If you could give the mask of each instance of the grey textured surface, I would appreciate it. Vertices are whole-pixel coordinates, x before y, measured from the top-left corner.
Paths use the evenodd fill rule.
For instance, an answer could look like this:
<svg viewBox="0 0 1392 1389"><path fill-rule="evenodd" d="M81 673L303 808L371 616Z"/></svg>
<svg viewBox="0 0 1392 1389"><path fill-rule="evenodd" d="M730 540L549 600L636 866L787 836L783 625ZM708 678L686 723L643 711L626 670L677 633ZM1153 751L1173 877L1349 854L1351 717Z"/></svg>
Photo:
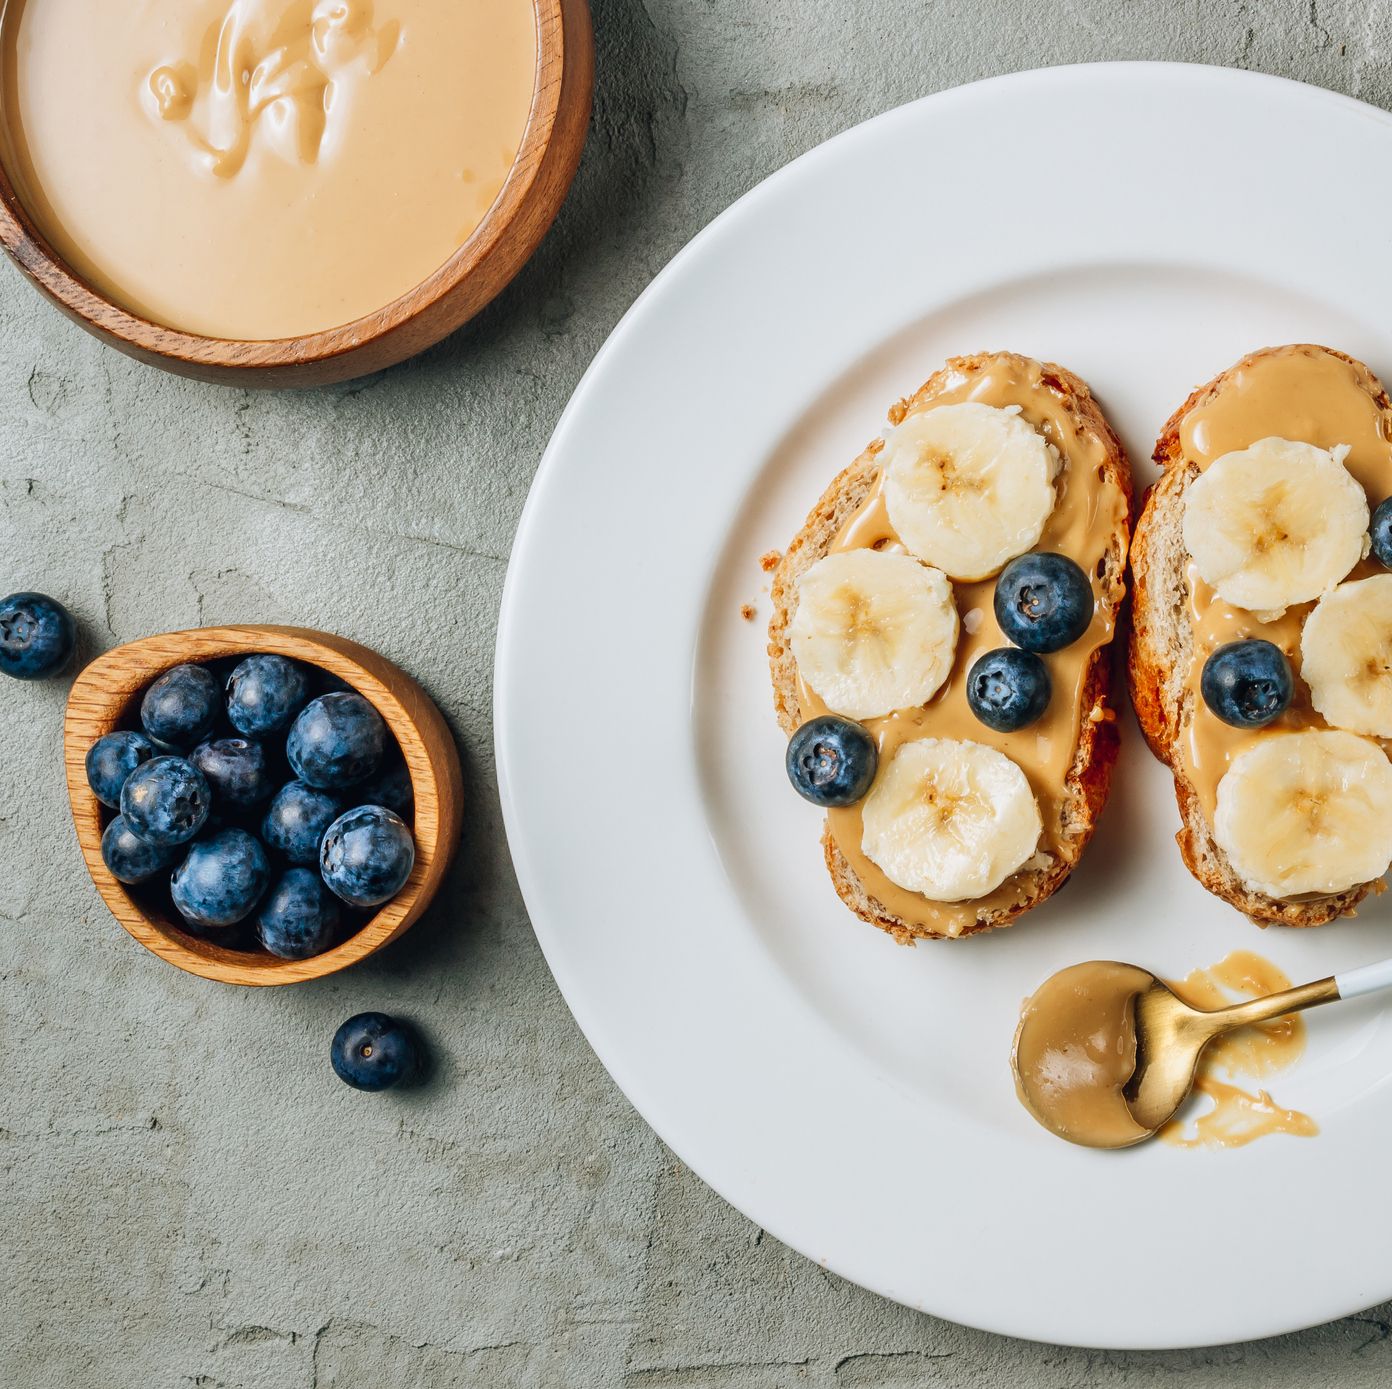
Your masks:
<svg viewBox="0 0 1392 1389"><path fill-rule="evenodd" d="M8 266L0 277L0 591L36 586L70 602L92 651L156 630L235 619L301 622L350 634L408 666L441 703L463 746L470 792L465 845L450 885L426 920L393 949L343 976L290 990L242 991L187 978L142 952L111 922L79 864L60 780L61 684L0 689L0 1012L6 1044L0 1095L0 1384L12 1389L550 1386L649 1389L780 1389L784 1386L1376 1385L1392 1377L1392 1307L1273 1342L1190 1353L1100 1354L1019 1343L961 1329L883 1302L789 1252L734 1213L666 1152L604 1074L562 1004L531 934L502 837L491 752L491 646L510 539L546 436L589 359L645 282L711 216L792 156L861 119L927 92L997 72L1066 61L1146 56L1260 67L1392 105L1392 11L1387 0L1248 2L796 0L596 0L600 86L591 143L560 222L529 269L480 320L419 361L352 386L298 395L249 395L177 381L104 350L41 303ZM326 1044L337 1021L366 1006L410 1015L433 1041L440 1067L428 1088L376 1099L345 1090L327 1070Z"/></svg>

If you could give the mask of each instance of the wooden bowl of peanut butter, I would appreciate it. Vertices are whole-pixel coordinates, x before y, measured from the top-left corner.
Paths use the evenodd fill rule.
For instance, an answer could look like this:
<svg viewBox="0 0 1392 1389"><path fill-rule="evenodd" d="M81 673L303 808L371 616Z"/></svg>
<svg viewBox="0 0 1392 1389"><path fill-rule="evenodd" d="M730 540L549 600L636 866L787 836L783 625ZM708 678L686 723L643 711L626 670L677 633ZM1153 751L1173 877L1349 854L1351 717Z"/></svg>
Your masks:
<svg viewBox="0 0 1392 1389"><path fill-rule="evenodd" d="M496 296L533 252L559 210L583 148L593 86L593 48L587 0L155 0L133 17L123 8L78 0L9 0L0 7L0 243L35 286L87 330L127 354L179 374L241 386L304 386L348 380L402 361L450 334Z"/></svg>

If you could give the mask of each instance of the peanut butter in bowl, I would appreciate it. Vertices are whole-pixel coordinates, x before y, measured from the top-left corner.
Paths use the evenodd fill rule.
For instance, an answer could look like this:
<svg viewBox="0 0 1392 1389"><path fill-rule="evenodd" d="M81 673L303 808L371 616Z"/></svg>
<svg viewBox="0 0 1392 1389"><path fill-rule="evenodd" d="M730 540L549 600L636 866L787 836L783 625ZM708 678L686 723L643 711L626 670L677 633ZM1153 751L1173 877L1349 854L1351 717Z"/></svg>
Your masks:
<svg viewBox="0 0 1392 1389"><path fill-rule="evenodd" d="M532 0L142 0L120 5L78 0L0 0L0 156L21 204L55 253L102 295L141 318L191 334L257 342L316 333L371 315L428 279L472 236L497 198L519 151L536 86L538 35Z"/></svg>

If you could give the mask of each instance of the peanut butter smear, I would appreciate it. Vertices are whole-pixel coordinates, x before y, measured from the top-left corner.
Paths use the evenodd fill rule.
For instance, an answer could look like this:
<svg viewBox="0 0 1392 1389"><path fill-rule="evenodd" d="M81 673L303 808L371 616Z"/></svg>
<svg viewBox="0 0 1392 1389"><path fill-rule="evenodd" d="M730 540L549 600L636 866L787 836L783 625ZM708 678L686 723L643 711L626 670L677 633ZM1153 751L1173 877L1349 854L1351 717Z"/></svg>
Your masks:
<svg viewBox="0 0 1392 1389"><path fill-rule="evenodd" d="M1048 1129L1088 1146L1121 1147L1145 1137L1148 1131L1133 1118L1125 1091L1137 1068L1136 998L1151 983L1150 973L1135 966L1106 961L1092 961L1068 967L1047 979L1023 1005L1015 1040L1016 1086L1021 1103ZM1235 1083L1238 1078L1260 1079L1291 1067L1304 1051L1306 1030L1299 1014L1235 1030L1213 1040L1201 1056L1194 1090L1214 1102L1197 1116L1181 1114L1158 1130L1158 1136L1176 1147L1239 1148L1274 1133L1313 1137L1319 1130L1311 1116L1279 1106L1264 1088L1252 1093ZM1197 969L1179 981L1167 981L1177 996L1194 1007L1210 1011L1290 987L1290 979L1270 961L1250 951L1235 951L1214 965Z"/></svg>
<svg viewBox="0 0 1392 1389"><path fill-rule="evenodd" d="M25 209L57 253L96 289L141 317L188 332L242 340L275 339L333 328L379 310L427 279L471 236L495 201L517 154L532 101L537 63L536 21L531 0L48 0L0 0L0 157Z"/></svg>
<svg viewBox="0 0 1392 1389"><path fill-rule="evenodd" d="M1265 1089L1258 1088L1254 1094L1232 1083L1234 1078L1262 1079L1290 1068L1304 1052L1307 1030L1303 1017L1298 1014L1237 1030L1215 1039L1204 1052L1194 1090L1214 1101L1211 1108L1192 1119L1181 1114L1160 1130L1158 1137L1177 1147L1237 1148L1279 1132L1305 1137L1318 1135L1318 1125L1309 1115L1279 1106ZM1253 952L1238 950L1206 969L1197 969L1181 980L1167 981L1176 994L1194 1006L1211 1011L1246 998L1261 997L1291 986L1290 978L1271 961Z"/></svg>
<svg viewBox="0 0 1392 1389"><path fill-rule="evenodd" d="M1208 824L1215 818L1218 784L1235 757L1271 732L1330 727L1311 705L1308 688L1301 679L1300 630L1314 603L1298 604L1269 620L1223 601L1199 576L1191 559L1186 558L1185 571L1192 648L1182 698L1189 717L1174 748L1182 770L1196 792ZM1392 415L1377 406L1377 384L1365 368L1316 346L1295 344L1242 362L1212 398L1188 410L1178 425L1183 464L1201 472L1219 457L1271 436L1305 442L1327 450L1348 444L1344 465L1367 494L1370 510L1392 492ZM1199 687L1204 663L1219 646L1248 637L1272 641L1285 653L1297 678L1291 707L1263 730L1242 730L1218 720L1203 700ZM1352 581L1385 571L1375 561L1363 560L1345 577Z"/></svg>
<svg viewBox="0 0 1392 1389"><path fill-rule="evenodd" d="M916 738L935 737L976 741L1002 751L1025 773L1040 808L1043 826L1038 855L1025 868L1067 855L1068 776L1078 752L1086 682L1093 655L1113 637L1114 622L1100 571L1104 559L1116 546L1127 515L1127 496L1105 473L1106 444L1048 383L1040 362L1001 355L980 372L947 374L929 397L916 399L908 415L967 400L999 408L1013 407L1057 449L1062 464L1055 482L1056 501L1035 550L1062 552L1078 562L1091 579L1095 597L1094 617L1087 631L1073 644L1044 658L1053 687L1050 704L1038 721L1012 734L993 731L974 715L967 700L967 674L976 659L990 649L1008 645L993 612L995 580L953 583L961 629L950 678L927 704L863 721L878 745L879 765L884 768L902 743ZM892 881L863 851L862 803L827 812L828 832L868 893L897 917L937 935L958 936L985 912L1023 899L1021 871L980 899L954 903L935 902ZM858 509L849 517L831 545L829 554L862 548L907 552L887 515L881 469ZM804 721L829 711L806 681L798 679L799 712ZM896 425L908 416L897 411L890 416Z"/></svg>

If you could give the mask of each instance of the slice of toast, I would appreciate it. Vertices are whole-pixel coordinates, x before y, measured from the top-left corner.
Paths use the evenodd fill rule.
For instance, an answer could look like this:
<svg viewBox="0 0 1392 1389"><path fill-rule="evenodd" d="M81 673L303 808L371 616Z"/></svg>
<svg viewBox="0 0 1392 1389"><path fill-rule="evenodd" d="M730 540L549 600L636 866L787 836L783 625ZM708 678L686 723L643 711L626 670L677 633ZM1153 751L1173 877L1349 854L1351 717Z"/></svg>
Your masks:
<svg viewBox="0 0 1392 1389"><path fill-rule="evenodd" d="M1294 351L1326 355L1350 366L1360 387L1379 410L1388 411L1390 401L1380 382L1366 366L1345 354L1309 343L1257 351L1193 392L1166 424L1156 444L1154 460L1165 471L1147 492L1132 544L1132 628L1128 656L1128 683L1137 718L1152 752L1173 774L1181 822L1176 838L1185 865L1202 885L1259 924L1275 923L1298 927L1319 926L1348 913L1380 883L1364 883L1335 894L1300 900L1284 900L1268 896L1244 884L1217 843L1197 790L1178 752L1194 718L1194 696L1189 682L1195 647L1188 617L1190 606L1189 558L1182 537L1185 495L1200 470L1195 461L1184 454L1181 428L1187 415L1210 402L1243 371L1267 357Z"/></svg>
<svg viewBox="0 0 1392 1389"><path fill-rule="evenodd" d="M972 934L1006 925L1051 896L1068 877L1092 834L1108 791L1120 740L1113 706L1111 645L1094 650L1082 670L1078 739L1059 797L1060 832L1055 854L1037 854L982 904L959 931L945 932L895 913L869 891L837 845L828 824L823 833L825 860L837 893L855 914L909 946L917 940ZM1115 487L1121 495L1120 518L1097 568L1100 604L1115 624L1123 600L1132 497L1131 474L1122 446L1083 381L1065 369L1009 353L986 353L952 359L912 395L898 402L888 413L891 425L938 400L950 390L957 399L990 369L1006 365L1029 373L1037 390L1049 393L1054 403L1066 410L1075 430L1096 444L1100 463L1085 485ZM862 507L880 479L877 458L884 441L877 439L831 483L784 554L774 575L768 649L776 713L782 730L790 736L803 721L796 663L789 640L799 574L827 554L844 524Z"/></svg>

